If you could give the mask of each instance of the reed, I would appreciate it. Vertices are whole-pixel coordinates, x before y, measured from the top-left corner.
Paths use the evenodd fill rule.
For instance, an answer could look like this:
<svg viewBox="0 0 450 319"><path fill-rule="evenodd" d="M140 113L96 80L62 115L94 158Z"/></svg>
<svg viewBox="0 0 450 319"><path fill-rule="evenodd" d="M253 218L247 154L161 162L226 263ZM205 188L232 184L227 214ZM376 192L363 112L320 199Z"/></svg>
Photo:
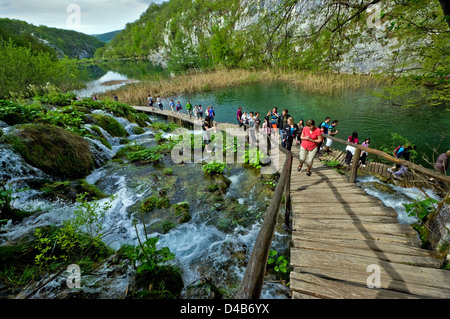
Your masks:
<svg viewBox="0 0 450 319"><path fill-rule="evenodd" d="M120 97L120 101L133 105L147 105L147 94L151 94L155 101L157 96L164 98L179 95L183 95L215 90L220 88L251 84L283 82L296 87L310 93L331 94L335 94L352 89L356 90L380 84L382 80L366 75L357 75L339 74L330 72L317 74L312 72L302 71L261 70L227 69L218 69L213 71L203 72L198 71L183 75L175 76L168 78L160 77L149 80L129 84L117 90L116 93ZM105 98L111 94L103 94L98 97Z"/></svg>

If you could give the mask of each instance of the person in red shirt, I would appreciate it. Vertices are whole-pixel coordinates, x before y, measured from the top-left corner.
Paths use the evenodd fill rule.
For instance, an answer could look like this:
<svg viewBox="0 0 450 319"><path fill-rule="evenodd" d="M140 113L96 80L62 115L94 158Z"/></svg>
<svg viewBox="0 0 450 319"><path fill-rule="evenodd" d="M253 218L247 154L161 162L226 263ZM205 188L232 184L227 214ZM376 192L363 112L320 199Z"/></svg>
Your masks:
<svg viewBox="0 0 450 319"><path fill-rule="evenodd" d="M307 170L306 172L307 176L311 176L311 169L315 155L317 154L318 148L317 146L321 143L323 139L321 135L322 131L315 126L315 122L312 118L306 121L306 126L304 127L300 137L301 141L300 149L300 153L299 157L300 163L297 169L300 172L305 161L307 165Z"/></svg>

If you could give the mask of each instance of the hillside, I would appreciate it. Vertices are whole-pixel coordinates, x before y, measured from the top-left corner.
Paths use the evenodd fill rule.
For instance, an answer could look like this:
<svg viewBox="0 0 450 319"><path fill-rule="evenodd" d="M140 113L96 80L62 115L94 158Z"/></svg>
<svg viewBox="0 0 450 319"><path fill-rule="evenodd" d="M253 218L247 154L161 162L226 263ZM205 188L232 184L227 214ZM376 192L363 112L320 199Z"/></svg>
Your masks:
<svg viewBox="0 0 450 319"><path fill-rule="evenodd" d="M65 56L76 59L91 58L97 49L101 48L105 43L92 36L81 33L75 31L52 28L44 26L36 26L23 21L4 18L0 18L0 36L6 41L10 39L17 45L27 47L31 46L33 50L48 52L56 57L61 58Z"/></svg>
<svg viewBox="0 0 450 319"><path fill-rule="evenodd" d="M443 8L438 0L421 0L404 2L371 0L356 1L306 0L217 0L213 1L199 0L189 1L171 0L160 5L151 4L146 12L135 22L131 23L106 46L97 52L98 57L116 58L140 56L146 56L155 63L181 70L209 66L242 67L246 68L271 67L323 70L332 69L339 72L372 74L382 72L401 74L413 69L417 73L426 73L430 70L445 69L448 73L450 42L448 16L444 16Z"/></svg>
<svg viewBox="0 0 450 319"><path fill-rule="evenodd" d="M121 32L121 30L116 30L118 31L114 31L102 34L98 34L92 35L94 37L98 39L103 42L108 43L114 38L114 36Z"/></svg>

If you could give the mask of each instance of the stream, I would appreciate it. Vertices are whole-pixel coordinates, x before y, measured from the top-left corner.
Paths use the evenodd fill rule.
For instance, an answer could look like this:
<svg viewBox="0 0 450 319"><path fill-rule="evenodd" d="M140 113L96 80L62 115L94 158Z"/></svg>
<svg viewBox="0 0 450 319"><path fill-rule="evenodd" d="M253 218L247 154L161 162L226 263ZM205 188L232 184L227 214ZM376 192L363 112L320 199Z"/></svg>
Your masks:
<svg viewBox="0 0 450 319"><path fill-rule="evenodd" d="M98 167L86 178L87 182L96 186L107 195L116 195L106 216L105 227L114 229L104 240L107 245L116 250L125 244L138 245L138 237L132 221L136 218L136 208L142 201L164 189L172 204L188 202L192 219L188 222L180 224L165 233L154 230L150 235L159 238L158 247L168 247L176 257L173 262L181 268L185 289L203 278L211 278L213 283L231 293L236 290L243 276L248 259L273 192L261 180L261 175L258 170L238 164L230 164L225 177L232 182L224 195L211 198L205 189L211 182L203 173L200 164L174 164L168 155L159 164L140 166L110 160L123 146L119 138L111 137L107 132L102 130L113 149L108 149L99 142L88 139ZM50 225L59 225L72 217L75 206L60 201L52 202L42 199L38 191L30 190L20 193L14 204L14 208L39 212L17 224L7 223L0 235L0 245L15 241L39 227ZM357 184L370 195L378 198L387 206L393 207L397 211L400 224L413 224L417 220L407 214L403 205L426 197L419 189L407 189L384 183L371 175L357 177ZM52 179L41 171L29 165L6 145L0 144L0 176L16 188L26 187L29 179ZM215 111L220 114L215 120L228 122L238 101L235 96L246 90L250 96L256 97L262 88L251 87L246 89L239 88L222 90L214 98L211 93L198 94L190 100L205 100L205 107L208 103L221 105ZM100 92L99 88L109 91L129 81L128 77L109 70L99 79L89 84L84 91L76 92L81 96L88 96ZM102 279L104 285L99 298L112 299L120 297L130 280L129 274L123 274L105 284L107 275L99 279L85 279L94 285ZM149 147L156 145L155 132L148 126L143 134L133 134L133 124L122 118L116 118L131 135L127 138L133 143ZM289 299L289 288L275 280L265 280L261 299ZM272 248L278 252L289 255L290 234L278 226L275 233ZM159 211L146 216L145 224L148 229L157 229L156 224L164 219L163 213ZM369 125L365 120L367 114L360 114L360 120L351 121L375 132L381 122L375 121ZM49 290L36 294L35 298L55 298L57 293ZM258 101L252 100L255 104L244 105L246 100L240 95L239 100L247 109L258 110ZM302 113L306 118L314 107L291 112L298 118ZM342 138L354 128L344 128L349 122L342 118ZM122 81L116 86L106 86L101 84L113 80ZM59 287L63 279L58 278L48 286ZM138 223L138 236L143 236L144 230L142 223ZM163 173L166 168L172 168L173 173L167 176ZM322 116L329 115L327 110L316 111ZM234 212L242 217L239 222L232 216ZM325 103L314 99L315 107ZM183 290L182 298L192 298ZM99 203L104 205L109 199L100 199ZM430 191L426 191L429 196L439 199ZM172 134L164 132L163 137L167 138ZM302 105L307 105L314 102L307 100ZM152 122L160 119L149 117ZM345 112L341 110L339 116L344 116ZM2 129L6 133L10 128L6 127ZM442 124L448 120L441 119Z"/></svg>
<svg viewBox="0 0 450 319"><path fill-rule="evenodd" d="M257 170L236 164L229 165L229 169L225 175L231 182L228 191L215 203L207 200L208 193L204 190L211 183L202 171L200 164L174 164L168 155L159 164L140 166L109 161L122 146L119 138L111 137L106 131L102 131L112 146L112 151L95 141L88 139L96 153L95 159L104 163L86 178L87 182L95 185L107 195L115 195L104 221L104 229L113 229L104 240L107 245L116 250L125 244L138 246L138 238L133 224L136 208L144 199L157 194L163 188L167 190L167 196L172 204L183 202L189 202L192 219L188 222L180 224L166 233L152 232L149 237L159 237L158 247L168 247L176 257L174 262L181 268L184 286L188 287L203 278L212 278L213 283L231 292L238 287L244 273L247 261L272 195L272 190L260 182L260 175ZM76 205L63 202L50 202L42 199L38 191L29 190L21 193L14 203L15 208L39 212L17 224L7 223L0 237L0 243L5 244L19 239L39 227L50 225L59 225L71 218ZM0 157L0 176L7 179L15 188L26 187L27 179L52 179L41 171L28 165L5 145L0 145L2 149ZM133 124L122 118L116 118L130 134L129 140L139 145L150 146L156 145L154 138L155 132L149 126L144 133L139 135L133 134ZM268 282L263 289L262 298L288 298L288 289L284 284ZM281 228L274 236L273 249L288 254L290 236ZM146 229L152 229L152 225L164 218L164 212L160 211L146 217ZM37 294L34 298L52 298L56 295L47 291L42 294ZM104 289L112 292L102 296L108 299L117 299L116 290ZM226 210L230 208L236 210L236 214L242 214L239 222ZM143 237L144 231L142 223L137 223L139 236ZM165 176L162 172L169 167L173 169L171 176ZM110 199L97 200L102 206ZM126 284L110 283L112 285L126 287ZM163 137L168 138L172 134L164 132ZM49 285L58 286L57 282ZM153 122L158 119L150 118Z"/></svg>

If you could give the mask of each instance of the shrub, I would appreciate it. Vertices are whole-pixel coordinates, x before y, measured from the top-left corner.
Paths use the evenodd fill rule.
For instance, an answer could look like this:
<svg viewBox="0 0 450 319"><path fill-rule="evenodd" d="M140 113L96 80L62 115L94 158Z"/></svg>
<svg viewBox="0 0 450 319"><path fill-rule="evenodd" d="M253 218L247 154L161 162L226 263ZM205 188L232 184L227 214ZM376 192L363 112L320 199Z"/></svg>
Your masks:
<svg viewBox="0 0 450 319"><path fill-rule="evenodd" d="M204 165L203 165L202 169L205 174L210 175L221 175L223 174L225 169L228 166L224 163L211 162Z"/></svg>

